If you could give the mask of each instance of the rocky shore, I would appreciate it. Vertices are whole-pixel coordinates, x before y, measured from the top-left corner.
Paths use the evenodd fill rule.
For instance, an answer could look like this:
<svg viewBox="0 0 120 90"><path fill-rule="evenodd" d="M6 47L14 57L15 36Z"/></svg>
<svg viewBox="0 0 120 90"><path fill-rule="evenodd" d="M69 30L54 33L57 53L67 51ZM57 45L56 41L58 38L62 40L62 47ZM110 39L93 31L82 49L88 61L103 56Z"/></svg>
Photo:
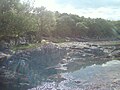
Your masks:
<svg viewBox="0 0 120 90"><path fill-rule="evenodd" d="M89 65L98 64L98 65L106 62L113 59L120 58L120 46L101 46L98 44L86 42L68 42L64 43L61 43L57 44L53 43L49 43L45 44L40 47L34 49L19 51L15 53L10 57L7 55L3 53L0 53L0 58L1 62L0 67L0 87L4 89L2 90L8 90L8 88L14 89L17 88L17 90L25 90L29 88L33 87L40 84L43 81L45 81L49 79L48 77L50 77L59 73L60 72L68 72L76 70L82 67L85 67ZM64 79L65 78L61 79L64 80ZM73 68L74 66L74 70Z"/></svg>

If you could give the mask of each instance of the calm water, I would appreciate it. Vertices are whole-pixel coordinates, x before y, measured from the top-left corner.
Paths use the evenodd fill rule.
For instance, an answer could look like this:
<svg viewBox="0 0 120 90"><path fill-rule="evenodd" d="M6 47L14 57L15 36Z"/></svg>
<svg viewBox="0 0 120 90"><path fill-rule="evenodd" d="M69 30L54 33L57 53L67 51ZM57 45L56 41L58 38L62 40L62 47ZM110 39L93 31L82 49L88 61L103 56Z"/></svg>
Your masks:
<svg viewBox="0 0 120 90"><path fill-rule="evenodd" d="M47 81L42 82L41 85L37 85L39 86L28 90L120 90L120 61L118 60L111 60L113 61L108 61L104 63L98 65L98 63L95 64L95 63L91 65L91 63L87 64L87 66L83 66L86 64L81 65L77 62L79 61L75 61L68 65L64 66L64 67L68 69L63 71L58 69L57 74L52 75L47 78Z"/></svg>

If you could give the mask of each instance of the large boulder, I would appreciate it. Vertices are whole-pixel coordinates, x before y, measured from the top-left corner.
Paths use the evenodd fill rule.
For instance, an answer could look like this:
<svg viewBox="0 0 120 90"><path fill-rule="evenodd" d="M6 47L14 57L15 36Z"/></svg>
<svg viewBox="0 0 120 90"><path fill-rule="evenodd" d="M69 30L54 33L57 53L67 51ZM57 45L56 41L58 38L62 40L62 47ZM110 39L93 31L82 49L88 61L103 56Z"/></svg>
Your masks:
<svg viewBox="0 0 120 90"><path fill-rule="evenodd" d="M120 57L120 50L114 50L110 55L115 58L116 58Z"/></svg>
<svg viewBox="0 0 120 90"><path fill-rule="evenodd" d="M45 73L46 73L45 75L49 75L55 73L56 75L57 71L52 69L52 71L50 71L51 69L48 70L47 67L55 66L56 65L61 61L64 56L66 52L63 48L60 48L56 45L52 43L48 43L43 45L42 46L37 48L24 51L21 51L17 52L11 56L8 60L5 60L3 64L2 64L6 70L10 71L13 75L14 73L17 74L21 74L25 77L26 77L30 85L31 83L32 85L37 83L41 81L44 78L48 76L44 76L44 72ZM19 77L20 76L16 77L19 82L22 82L20 81L22 77L21 76Z"/></svg>

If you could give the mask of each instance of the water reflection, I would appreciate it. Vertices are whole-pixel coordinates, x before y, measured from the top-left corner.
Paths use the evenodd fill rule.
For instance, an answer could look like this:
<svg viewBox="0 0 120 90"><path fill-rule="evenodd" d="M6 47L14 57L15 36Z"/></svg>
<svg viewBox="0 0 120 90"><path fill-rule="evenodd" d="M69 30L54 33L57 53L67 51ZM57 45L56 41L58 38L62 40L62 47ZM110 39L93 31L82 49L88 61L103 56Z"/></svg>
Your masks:
<svg viewBox="0 0 120 90"><path fill-rule="evenodd" d="M112 82L113 79L116 78L120 80L120 61L116 60L111 60L113 61L109 61L101 65L94 65L96 64L89 66L85 67L87 68L82 68L78 70L68 73L64 73L62 74L64 78L66 78L68 81L64 83L64 85L70 88L70 87L73 88L73 87L76 88L81 88L78 86L81 86L85 88L87 86L83 86L86 84L88 85L92 83L93 84L101 84L102 86L102 83L107 83L105 84ZM106 88L106 87L107 86L103 87Z"/></svg>
<svg viewBox="0 0 120 90"><path fill-rule="evenodd" d="M77 62L73 63L72 64L70 68L69 64L67 67L69 67L68 70L62 73L63 72L54 75L49 78L50 80L51 78L52 82L46 81L44 81L40 86L36 87L40 89L36 89L34 88L29 90L41 90L42 87L42 90L49 90L51 88L51 90L57 90L57 89L61 90L65 89L63 90L100 90L98 89L107 90L111 90L115 88L120 88L120 86L114 87L113 86L117 85L113 82L116 80L118 80L115 82L119 82L119 86L120 84L120 61L118 60L111 60L113 61L109 61L100 65L95 64L84 67L80 67L76 69L75 68L74 64L77 64L75 63ZM118 90L120 89L115 89ZM79 66L78 64L77 66ZM47 89L48 87L49 89Z"/></svg>
<svg viewBox="0 0 120 90"><path fill-rule="evenodd" d="M118 60L115 60L108 62L104 64L102 64L102 67L114 67L115 66L116 68L116 65L120 65L120 61Z"/></svg>

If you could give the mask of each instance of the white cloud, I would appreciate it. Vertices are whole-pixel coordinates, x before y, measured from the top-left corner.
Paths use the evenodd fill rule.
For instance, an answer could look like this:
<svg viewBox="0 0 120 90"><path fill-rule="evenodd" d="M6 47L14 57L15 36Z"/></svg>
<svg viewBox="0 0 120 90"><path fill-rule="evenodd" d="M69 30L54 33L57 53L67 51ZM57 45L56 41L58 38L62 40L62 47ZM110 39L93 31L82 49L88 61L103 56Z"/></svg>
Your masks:
<svg viewBox="0 0 120 90"><path fill-rule="evenodd" d="M48 0L50 1L46 0L36 0L35 5L35 6L40 7L40 6L44 6L49 10L54 11L58 11L62 13L69 13L76 14L80 16L82 16L94 18L101 18L115 20L120 19L120 11L119 13L120 9L120 8L106 7L92 8L88 8L84 7L86 8L82 8L78 9L80 8L76 8L71 4L69 4L69 3L65 5L61 4L59 4L55 1L57 0Z"/></svg>
<svg viewBox="0 0 120 90"><path fill-rule="evenodd" d="M70 5L66 5L68 6L65 6L63 10L59 11L61 12L65 12L80 15L78 16L82 16L94 18L102 18L106 19L115 20L120 19L120 11L119 13L120 9L119 8L117 9L109 7L102 7L94 9L95 8L88 8L84 9L86 8L82 9L77 9Z"/></svg>
<svg viewBox="0 0 120 90"><path fill-rule="evenodd" d="M114 19L115 20L120 19L120 11L119 13L120 9L116 9L108 7L101 7L99 8L95 8L97 9L91 8L87 8L89 9L79 10L81 9L77 10L81 12L81 13L78 14L81 15L82 15L86 17L99 18L109 19L113 20ZM80 11L84 11L82 12Z"/></svg>
<svg viewBox="0 0 120 90"><path fill-rule="evenodd" d="M55 1L57 0L35 0L35 3L34 3L36 7L44 6L45 7L50 10L55 11L59 6Z"/></svg>

